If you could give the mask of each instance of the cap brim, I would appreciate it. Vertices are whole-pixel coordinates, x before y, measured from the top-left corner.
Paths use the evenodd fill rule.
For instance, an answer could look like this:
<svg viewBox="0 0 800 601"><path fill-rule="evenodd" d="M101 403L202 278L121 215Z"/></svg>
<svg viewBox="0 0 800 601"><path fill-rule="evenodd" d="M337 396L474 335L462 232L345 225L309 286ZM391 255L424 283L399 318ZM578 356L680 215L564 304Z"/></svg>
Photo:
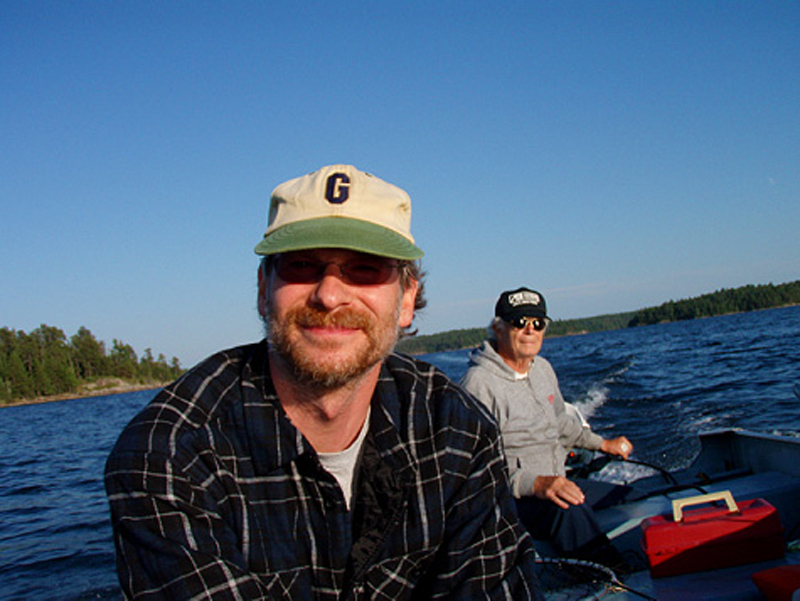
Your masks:
<svg viewBox="0 0 800 601"><path fill-rule="evenodd" d="M416 260L423 256L424 252L412 242L403 236L387 228L365 221L340 217L326 217L300 221L288 224L266 235L255 248L255 254L267 255L318 248L339 248L402 260Z"/></svg>
<svg viewBox="0 0 800 601"><path fill-rule="evenodd" d="M532 318L538 318L549 319L546 314L546 312L537 307L526 307L524 308L520 307L508 313L503 319L512 320L525 317Z"/></svg>

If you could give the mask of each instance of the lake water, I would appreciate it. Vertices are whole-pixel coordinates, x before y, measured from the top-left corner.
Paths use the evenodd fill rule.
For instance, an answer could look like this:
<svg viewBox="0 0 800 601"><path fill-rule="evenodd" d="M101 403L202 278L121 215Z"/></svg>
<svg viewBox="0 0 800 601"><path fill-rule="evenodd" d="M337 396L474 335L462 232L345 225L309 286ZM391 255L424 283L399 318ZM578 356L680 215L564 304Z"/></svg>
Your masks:
<svg viewBox="0 0 800 601"><path fill-rule="evenodd" d="M634 458L670 469L686 465L698 450L697 430L735 427L800 437L800 306L781 309L547 340L542 352L556 368L565 398L578 406L599 434L629 436L635 447ZM117 395L0 409L0 599L119 599L114 563L114 553L102 479L104 461L122 428L154 394L153 390ZM466 371L468 350L425 356L457 380ZM612 480L626 479L644 468L614 462L605 477Z"/></svg>

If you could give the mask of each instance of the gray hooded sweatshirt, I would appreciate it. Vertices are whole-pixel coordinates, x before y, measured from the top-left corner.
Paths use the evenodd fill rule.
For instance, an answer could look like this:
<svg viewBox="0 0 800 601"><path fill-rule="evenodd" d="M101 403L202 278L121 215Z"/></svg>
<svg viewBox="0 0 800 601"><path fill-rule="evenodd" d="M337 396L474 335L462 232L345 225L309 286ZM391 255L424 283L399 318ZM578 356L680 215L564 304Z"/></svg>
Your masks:
<svg viewBox="0 0 800 601"><path fill-rule="evenodd" d="M556 375L550 363L541 356L535 357L526 376L520 374L507 365L489 342L485 341L481 347L472 351L468 370L461 381L462 386L487 406L498 421L508 464L514 497L532 496L534 482L539 475L566 475L565 463L568 450L574 447L599 450L604 439L583 425L577 413L568 410L560 392Z"/></svg>

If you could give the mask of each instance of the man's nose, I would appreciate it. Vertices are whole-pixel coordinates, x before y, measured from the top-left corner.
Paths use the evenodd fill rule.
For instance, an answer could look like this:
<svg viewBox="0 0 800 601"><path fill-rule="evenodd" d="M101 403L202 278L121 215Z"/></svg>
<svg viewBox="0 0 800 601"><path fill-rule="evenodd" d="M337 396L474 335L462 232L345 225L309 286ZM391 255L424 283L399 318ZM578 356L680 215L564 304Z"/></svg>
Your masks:
<svg viewBox="0 0 800 601"><path fill-rule="evenodd" d="M349 301L351 297L351 287L344 282L341 267L335 263L329 263L322 274L319 281L315 286L313 294L313 300L319 305L328 309L334 308Z"/></svg>

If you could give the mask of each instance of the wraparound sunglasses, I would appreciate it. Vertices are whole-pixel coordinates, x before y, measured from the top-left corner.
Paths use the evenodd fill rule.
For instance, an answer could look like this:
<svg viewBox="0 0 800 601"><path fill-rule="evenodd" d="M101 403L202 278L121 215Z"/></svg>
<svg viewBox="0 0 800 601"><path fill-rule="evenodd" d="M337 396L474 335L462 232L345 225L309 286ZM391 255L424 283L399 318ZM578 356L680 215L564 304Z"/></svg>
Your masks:
<svg viewBox="0 0 800 601"><path fill-rule="evenodd" d="M508 321L512 326L518 329L523 329L529 324L533 326L534 330L539 331L543 331L547 326L547 319L536 317L519 317Z"/></svg>

